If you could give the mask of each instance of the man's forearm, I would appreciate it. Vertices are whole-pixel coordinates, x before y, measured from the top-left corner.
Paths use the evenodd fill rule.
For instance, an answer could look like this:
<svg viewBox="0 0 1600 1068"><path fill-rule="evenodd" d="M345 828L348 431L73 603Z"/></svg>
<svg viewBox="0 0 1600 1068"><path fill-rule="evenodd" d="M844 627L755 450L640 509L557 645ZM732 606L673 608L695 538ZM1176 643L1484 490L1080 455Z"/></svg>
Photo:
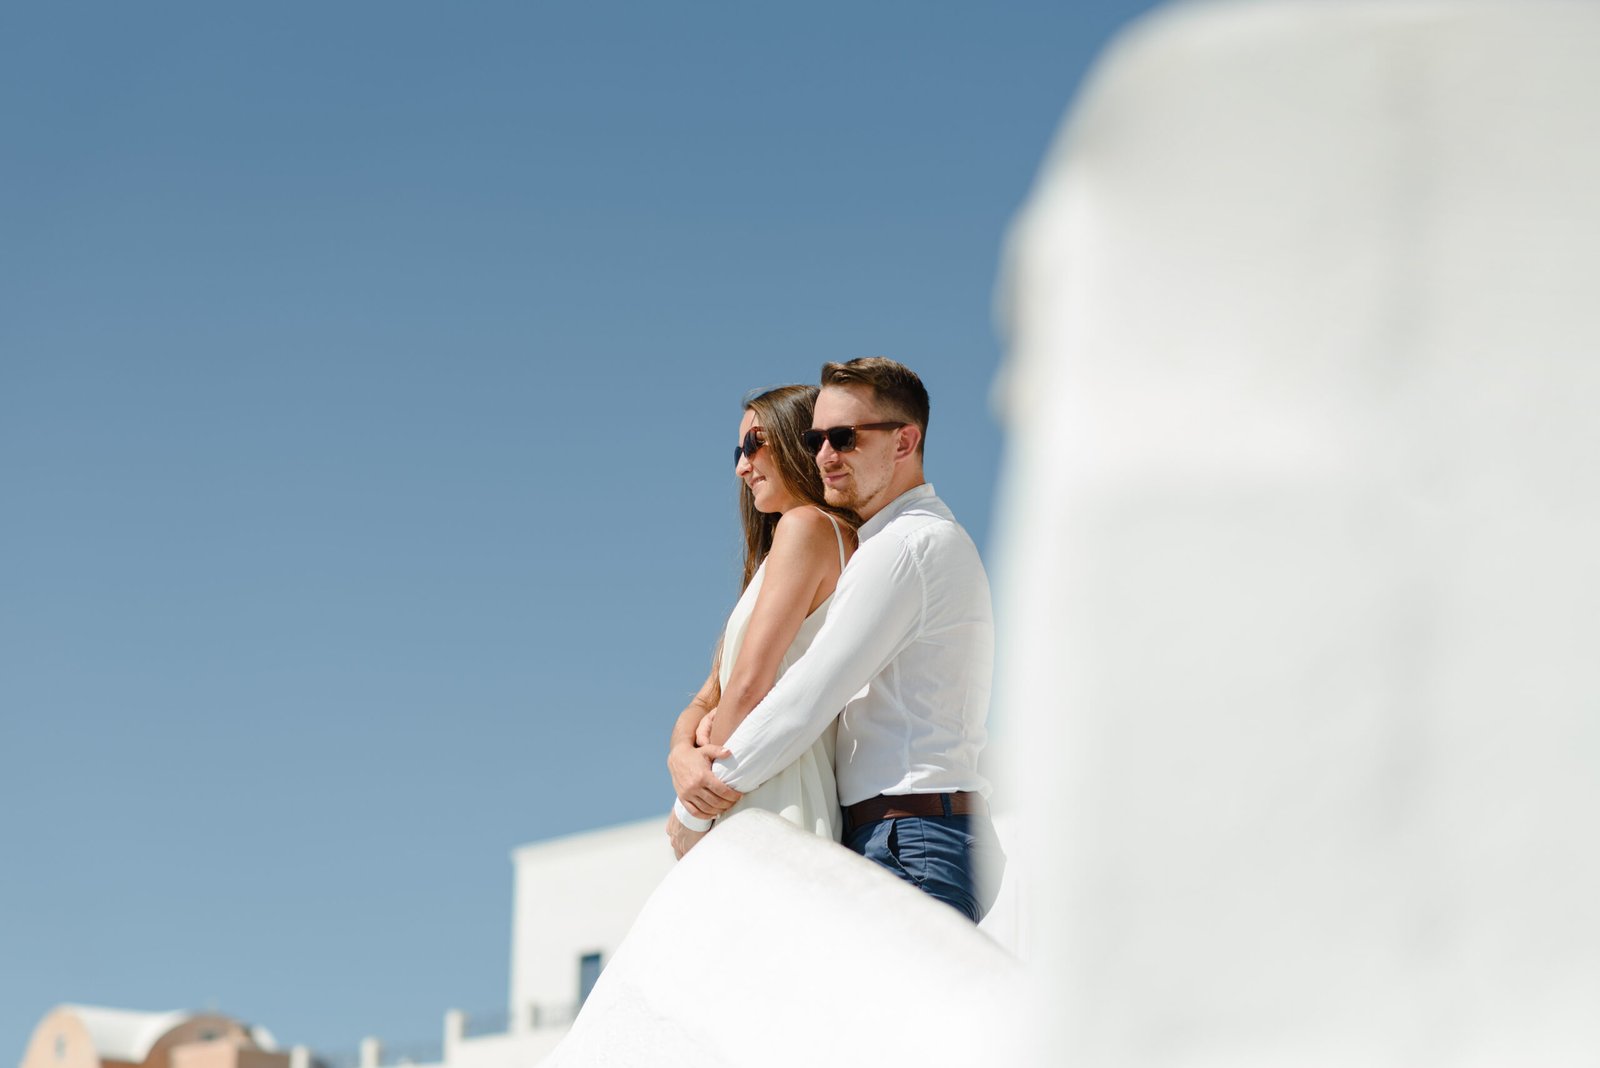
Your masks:
<svg viewBox="0 0 1600 1068"><path fill-rule="evenodd" d="M886 626L876 635L863 634L853 622L834 641L825 641L821 634L806 655L784 675L723 746L729 753L712 764L712 772L726 784L747 793L797 758L817 739L850 699L874 677L897 648L896 627Z"/></svg>
<svg viewBox="0 0 1600 1068"><path fill-rule="evenodd" d="M723 746L730 753L712 764L712 771L723 783L747 793L798 758L823 732L848 701L875 673L879 666L870 652L857 647L824 651L806 663L804 658L781 679Z"/></svg>
<svg viewBox="0 0 1600 1068"><path fill-rule="evenodd" d="M780 679L726 742L730 755L716 761L711 770L726 784L748 793L803 753L856 693L877 675L909 638L921 613L921 581L909 556L895 547L866 544L841 579L826 621L804 654Z"/></svg>

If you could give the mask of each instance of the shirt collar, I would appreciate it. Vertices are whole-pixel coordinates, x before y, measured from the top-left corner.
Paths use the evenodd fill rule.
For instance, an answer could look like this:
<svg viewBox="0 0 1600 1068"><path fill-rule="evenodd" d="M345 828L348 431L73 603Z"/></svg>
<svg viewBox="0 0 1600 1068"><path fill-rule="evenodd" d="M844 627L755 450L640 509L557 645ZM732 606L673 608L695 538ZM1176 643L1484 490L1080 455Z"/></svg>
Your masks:
<svg viewBox="0 0 1600 1068"><path fill-rule="evenodd" d="M858 541L865 541L883 529L892 519L908 510L917 502L934 497L935 493L932 484L925 482L903 493L892 501L858 529Z"/></svg>

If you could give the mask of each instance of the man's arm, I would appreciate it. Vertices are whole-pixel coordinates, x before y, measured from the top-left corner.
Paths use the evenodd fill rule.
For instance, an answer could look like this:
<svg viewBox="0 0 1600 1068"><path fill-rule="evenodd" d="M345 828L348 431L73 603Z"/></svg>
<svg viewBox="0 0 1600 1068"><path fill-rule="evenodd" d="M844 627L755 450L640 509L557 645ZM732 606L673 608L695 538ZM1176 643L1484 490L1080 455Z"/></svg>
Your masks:
<svg viewBox="0 0 1600 1068"><path fill-rule="evenodd" d="M841 578L827 618L808 650L782 677L727 741L728 755L717 759L711 770L725 784L747 793L796 760L850 700L916 636L923 614L923 583L917 561L906 543L880 536L864 543Z"/></svg>

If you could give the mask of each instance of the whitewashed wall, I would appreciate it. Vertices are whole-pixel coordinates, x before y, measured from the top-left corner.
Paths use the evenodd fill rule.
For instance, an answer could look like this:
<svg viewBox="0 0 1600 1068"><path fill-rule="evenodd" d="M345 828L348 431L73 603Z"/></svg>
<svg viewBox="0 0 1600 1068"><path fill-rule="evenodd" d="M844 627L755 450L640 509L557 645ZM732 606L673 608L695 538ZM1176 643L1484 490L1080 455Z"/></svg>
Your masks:
<svg viewBox="0 0 1600 1068"><path fill-rule="evenodd" d="M1038 877L1031 956L1044 967L1041 1062L1090 1065L1593 1065L1600 1038L1600 446L1600 7L1547 1L1459 2L1351 1L1188 5L1147 20L1112 49L1078 103L1013 234L1003 295L1011 351L999 395L1010 435L1004 491L998 696L1011 715L1012 774L1027 792L1019 851Z"/></svg>
<svg viewBox="0 0 1600 1068"><path fill-rule="evenodd" d="M1021 970L1014 959L954 910L844 848L800 830L768 812L752 810L734 816L697 846L657 889L569 1035L544 1064L550 1066L640 1065L709 1068L911 1065L1015 1064Z"/></svg>

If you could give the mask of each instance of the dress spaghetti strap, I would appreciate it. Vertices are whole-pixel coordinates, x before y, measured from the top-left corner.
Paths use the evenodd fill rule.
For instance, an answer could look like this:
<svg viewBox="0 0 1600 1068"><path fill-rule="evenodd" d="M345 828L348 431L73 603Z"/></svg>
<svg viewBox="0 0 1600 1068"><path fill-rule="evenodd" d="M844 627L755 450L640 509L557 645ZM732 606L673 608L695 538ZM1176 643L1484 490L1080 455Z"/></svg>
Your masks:
<svg viewBox="0 0 1600 1068"><path fill-rule="evenodd" d="M839 521L835 516L823 509L816 509L827 518L833 526L838 546L841 572L846 565L846 559L845 548Z"/></svg>

